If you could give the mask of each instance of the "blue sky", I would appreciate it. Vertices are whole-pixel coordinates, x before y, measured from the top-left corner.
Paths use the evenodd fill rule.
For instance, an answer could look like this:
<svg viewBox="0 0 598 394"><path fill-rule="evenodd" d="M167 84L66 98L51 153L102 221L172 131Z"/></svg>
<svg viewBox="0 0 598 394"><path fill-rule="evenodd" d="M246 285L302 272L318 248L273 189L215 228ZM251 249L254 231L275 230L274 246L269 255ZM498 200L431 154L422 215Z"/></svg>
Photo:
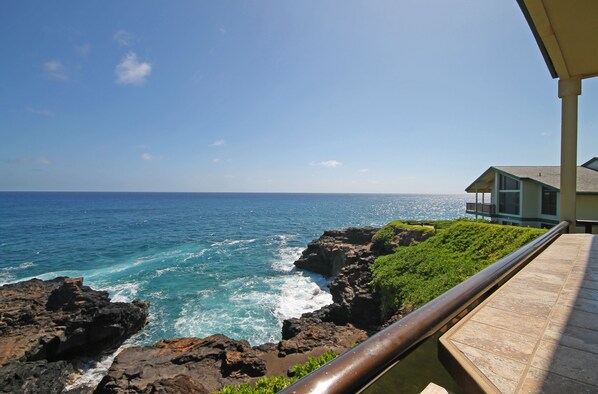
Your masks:
<svg viewBox="0 0 598 394"><path fill-rule="evenodd" d="M340 1L169 1L1 2L0 16L0 190L139 191L385 192L392 193L459 193L490 165L559 165L560 102L557 96L557 81L552 79L516 1L474 0ZM580 101L578 162L598 155L598 81L585 80Z"/></svg>

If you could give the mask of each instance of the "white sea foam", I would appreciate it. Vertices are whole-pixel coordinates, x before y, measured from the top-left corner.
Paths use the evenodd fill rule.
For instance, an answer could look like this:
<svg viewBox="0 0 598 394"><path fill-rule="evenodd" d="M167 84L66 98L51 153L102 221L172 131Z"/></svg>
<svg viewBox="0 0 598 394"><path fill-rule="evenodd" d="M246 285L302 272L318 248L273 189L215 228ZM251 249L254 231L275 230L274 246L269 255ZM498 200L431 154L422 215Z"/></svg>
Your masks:
<svg viewBox="0 0 598 394"><path fill-rule="evenodd" d="M281 324L284 319L299 317L304 313L313 311L332 303L332 295L327 291L326 280L322 277L317 277L316 275L310 276L297 272L296 274L285 277L282 285L278 303L276 307L275 312Z"/></svg>
<svg viewBox="0 0 598 394"><path fill-rule="evenodd" d="M187 262L188 260L197 258L201 257L206 253L207 249L202 249L202 250L196 253L188 253L185 258L183 258L182 262Z"/></svg>
<svg viewBox="0 0 598 394"><path fill-rule="evenodd" d="M160 269L155 271L156 275L156 277L159 277L163 275L164 273L177 271L178 269L177 265L172 267L164 268L165 269Z"/></svg>
<svg viewBox="0 0 598 394"><path fill-rule="evenodd" d="M127 282L118 284L106 285L96 284L96 289L101 290L107 291L110 293L112 302L130 302L135 299L139 289L140 285L139 283L131 282Z"/></svg>
<svg viewBox="0 0 598 394"><path fill-rule="evenodd" d="M9 283L14 282L17 277L14 271L17 271L35 266L34 262L26 261L16 266L6 267L0 268L0 285L8 284Z"/></svg>
<svg viewBox="0 0 598 394"><path fill-rule="evenodd" d="M301 255L302 250L303 252L303 247L281 247L278 252L279 256L278 259L272 263L272 268L277 271L282 272L291 272L294 268L294 263Z"/></svg>
<svg viewBox="0 0 598 394"><path fill-rule="evenodd" d="M256 241L256 239L238 240L232 240L226 239L226 240L219 242L215 242L211 244L212 247L217 246L233 245L242 244L247 244L252 243Z"/></svg>

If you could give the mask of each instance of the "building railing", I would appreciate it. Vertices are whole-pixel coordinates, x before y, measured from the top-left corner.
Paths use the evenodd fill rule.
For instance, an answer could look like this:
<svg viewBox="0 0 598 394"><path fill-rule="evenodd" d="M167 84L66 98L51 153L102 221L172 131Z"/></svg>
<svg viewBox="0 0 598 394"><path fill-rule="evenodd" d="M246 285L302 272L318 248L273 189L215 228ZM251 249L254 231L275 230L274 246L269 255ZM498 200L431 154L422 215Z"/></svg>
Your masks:
<svg viewBox="0 0 598 394"><path fill-rule="evenodd" d="M579 226L584 226L585 230L585 233L591 234L592 233L592 229L594 226L598 227L598 220L576 220L576 225Z"/></svg>
<svg viewBox="0 0 598 394"><path fill-rule="evenodd" d="M426 339L445 327L460 314L485 298L522 268L562 234L568 232L569 222L561 222L544 234L461 283L368 339L280 392L286 394L321 393L332 394L355 393L366 387L400 361Z"/></svg>
<svg viewBox="0 0 598 394"><path fill-rule="evenodd" d="M466 203L466 212L468 213L472 213L487 214L492 215L496 213L495 205L494 204L482 203Z"/></svg>

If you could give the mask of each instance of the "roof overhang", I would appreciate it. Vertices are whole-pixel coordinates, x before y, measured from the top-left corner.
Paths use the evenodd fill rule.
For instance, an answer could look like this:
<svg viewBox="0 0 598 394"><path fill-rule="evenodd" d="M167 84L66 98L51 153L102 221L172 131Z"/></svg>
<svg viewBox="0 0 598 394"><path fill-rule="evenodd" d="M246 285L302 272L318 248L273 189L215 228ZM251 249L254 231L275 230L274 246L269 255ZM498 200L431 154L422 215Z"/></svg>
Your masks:
<svg viewBox="0 0 598 394"><path fill-rule="evenodd" d="M464 190L468 193L490 193L494 187L494 183L495 179L496 169L492 167L490 167L481 175L469 186Z"/></svg>
<svg viewBox="0 0 598 394"><path fill-rule="evenodd" d="M553 78L569 79L573 77L582 79L598 76L598 0L576 0L572 1L560 0L517 0L538 44Z"/></svg>

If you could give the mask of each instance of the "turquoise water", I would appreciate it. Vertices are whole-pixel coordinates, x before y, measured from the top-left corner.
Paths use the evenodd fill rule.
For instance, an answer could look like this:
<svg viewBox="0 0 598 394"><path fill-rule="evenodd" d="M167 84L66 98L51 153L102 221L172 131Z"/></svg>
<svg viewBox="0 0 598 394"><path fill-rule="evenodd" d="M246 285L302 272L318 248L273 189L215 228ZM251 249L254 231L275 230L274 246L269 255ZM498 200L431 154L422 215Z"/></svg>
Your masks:
<svg viewBox="0 0 598 394"><path fill-rule="evenodd" d="M85 277L85 284L108 291L114 301L129 301L140 298L151 302L149 324L128 343L149 344L163 338L183 336L206 336L219 332L237 339L248 339L252 345L279 340L282 320L331 303L324 277L295 270L292 264L311 240L320 236L325 229L370 225L379 226L398 218L423 219L446 219L464 216L466 195L405 195L177 193L0 193L0 284L36 277L46 279L61 276Z"/></svg>

